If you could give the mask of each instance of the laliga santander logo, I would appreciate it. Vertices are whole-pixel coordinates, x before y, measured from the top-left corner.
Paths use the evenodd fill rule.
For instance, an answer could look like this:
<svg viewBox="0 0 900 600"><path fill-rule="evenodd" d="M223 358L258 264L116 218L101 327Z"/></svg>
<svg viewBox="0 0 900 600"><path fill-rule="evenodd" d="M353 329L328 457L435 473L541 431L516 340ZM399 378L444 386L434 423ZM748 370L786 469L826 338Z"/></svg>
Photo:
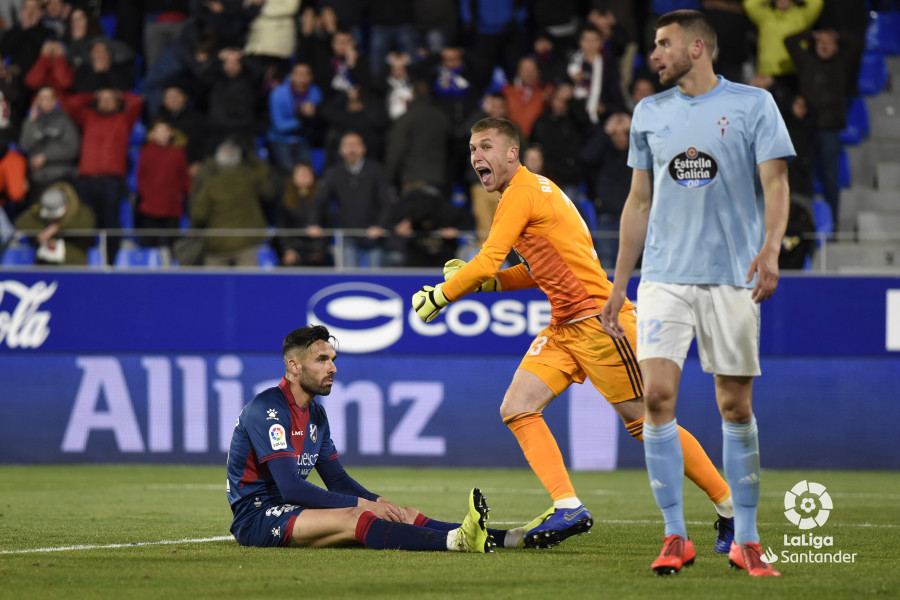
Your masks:
<svg viewBox="0 0 900 600"><path fill-rule="evenodd" d="M832 501L824 485L804 480L797 483L790 491L786 492L784 499L785 515L787 519L801 530L806 530L823 526L828 519L833 506Z"/></svg>
<svg viewBox="0 0 900 600"><path fill-rule="evenodd" d="M391 289L378 285L362 282L352 282L333 285L320 290L310 298L307 313L307 322L324 324L340 342L340 351L350 353L364 353L378 351L390 346L400 339L403 333L404 303L402 298Z"/></svg>
<svg viewBox="0 0 900 600"><path fill-rule="evenodd" d="M833 506L830 496L822 484L802 480L786 493L784 498L785 516L793 524L798 526L800 530L807 530L823 526L828 519ZM829 535L824 538L814 536L810 533L803 536L788 537L784 535L784 543L788 546L812 546L818 549L824 545L831 546L833 542ZM779 555L769 546L761 559L770 564L779 561Z"/></svg>
<svg viewBox="0 0 900 600"><path fill-rule="evenodd" d="M846 564L856 563L857 553L849 553L834 548L834 537L827 535L817 535L810 532L792 536L784 533L783 544L786 548L777 555L770 545L761 557L767 563L781 562L785 563ZM785 517L802 531L824 526L828 519L833 508L833 503L824 485L804 480L797 483L784 497Z"/></svg>

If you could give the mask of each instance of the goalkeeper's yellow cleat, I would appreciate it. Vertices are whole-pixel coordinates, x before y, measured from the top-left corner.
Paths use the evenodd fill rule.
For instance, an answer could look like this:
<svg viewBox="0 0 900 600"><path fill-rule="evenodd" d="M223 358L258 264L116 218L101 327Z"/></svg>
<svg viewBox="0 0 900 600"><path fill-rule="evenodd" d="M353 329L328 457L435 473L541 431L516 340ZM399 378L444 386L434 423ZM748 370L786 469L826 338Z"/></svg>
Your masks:
<svg viewBox="0 0 900 600"><path fill-rule="evenodd" d="M478 553L493 552L485 523L488 518L489 509L482 493L478 488L473 488L469 494L468 501L468 512L458 530L457 547L459 551Z"/></svg>
<svg viewBox="0 0 900 600"><path fill-rule="evenodd" d="M459 259L451 259L445 263L443 270L445 282L447 281L455 275L461 268L467 264L466 262ZM474 292L500 292L501 288L500 284L496 277L492 277L480 285Z"/></svg>
<svg viewBox="0 0 900 600"><path fill-rule="evenodd" d="M435 286L425 286L419 291L414 294L412 298L412 306L420 318L425 322L429 322L437 316L442 308L451 302L444 295L442 291L442 283Z"/></svg>

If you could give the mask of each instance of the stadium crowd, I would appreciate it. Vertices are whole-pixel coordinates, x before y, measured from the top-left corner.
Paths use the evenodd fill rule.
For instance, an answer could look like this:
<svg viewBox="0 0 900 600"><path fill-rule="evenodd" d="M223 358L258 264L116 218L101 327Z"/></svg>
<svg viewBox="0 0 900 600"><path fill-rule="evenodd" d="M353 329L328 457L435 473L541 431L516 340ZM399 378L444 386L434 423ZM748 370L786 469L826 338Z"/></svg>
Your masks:
<svg viewBox="0 0 900 600"><path fill-rule="evenodd" d="M788 124L799 158L789 167L795 205L787 234L796 240L815 229L810 208L816 164L820 162L825 198L838 214L837 155L848 101L854 96L868 16L866 3L835 0L134 0L2 0L0 6L0 202L9 221L41 233L31 237L40 263L86 264L84 244L65 252L66 228L121 229L123 215L133 215L137 244L170 247L184 227L257 231L205 239L205 265L256 265L261 228L285 228L293 233L271 239L281 265L328 266L336 260L329 234L343 229L341 263L345 266L438 266L477 247L461 248L461 232L474 231L476 245L488 231L498 195L485 192L470 168L467 150L470 125L486 116L505 116L516 124L526 142L521 154L575 201L593 232L603 266L614 267L618 220L632 176L625 162L631 111L639 100L660 90L655 70L647 61L656 16L678 8L702 9L714 21L720 39L717 71L731 80L769 88ZM786 244L782 267L799 269L812 249L811 241ZM120 240L112 234L105 256L112 262Z"/></svg>

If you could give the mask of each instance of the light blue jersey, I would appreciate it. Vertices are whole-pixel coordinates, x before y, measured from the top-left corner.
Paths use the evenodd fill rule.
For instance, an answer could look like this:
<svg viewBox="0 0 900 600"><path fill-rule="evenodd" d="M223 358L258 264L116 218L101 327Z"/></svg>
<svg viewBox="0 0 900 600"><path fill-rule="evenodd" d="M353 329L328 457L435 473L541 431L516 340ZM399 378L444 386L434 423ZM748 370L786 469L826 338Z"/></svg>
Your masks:
<svg viewBox="0 0 900 600"><path fill-rule="evenodd" d="M795 152L783 120L770 94L764 90L727 81L720 76L718 85L706 94L692 99L673 88L642 100L635 109L631 127L628 163L632 168L653 171L653 196L641 271L642 280L681 284L723 284L751 288L755 282L745 283L750 264L761 248L765 236L763 192L756 165L769 160L795 157Z"/></svg>

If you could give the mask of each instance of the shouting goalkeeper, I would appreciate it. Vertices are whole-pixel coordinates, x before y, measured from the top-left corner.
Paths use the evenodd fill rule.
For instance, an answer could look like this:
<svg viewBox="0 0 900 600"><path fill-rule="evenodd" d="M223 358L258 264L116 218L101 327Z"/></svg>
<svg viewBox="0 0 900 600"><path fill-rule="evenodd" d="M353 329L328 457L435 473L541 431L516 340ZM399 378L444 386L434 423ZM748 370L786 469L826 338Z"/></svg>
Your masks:
<svg viewBox="0 0 900 600"><path fill-rule="evenodd" d="M412 299L413 308L426 323L435 318L443 307L471 292L504 291L541 287L551 303L551 323L533 341L513 377L500 408L501 416L518 441L529 464L552 497L553 506L525 532L525 547L551 547L571 536L589 531L594 519L576 495L557 444L542 416L542 410L571 384L588 379L616 410L632 436L642 441L644 411L642 377L634 352L636 331L634 306L626 300L618 319L628 333L621 340L610 337L601 326L600 313L612 287L598 259L588 228L571 201L554 183L519 164L519 140L515 125L503 118L486 118L472 126L469 146L471 163L486 191L499 191L502 195L489 234L480 252L468 263L453 259L444 266L445 283L423 287ZM696 439L679 427L686 475L707 493L718 509L716 553L728 553L733 535L733 513L730 490ZM513 247L524 262L506 270L497 271Z"/></svg>

